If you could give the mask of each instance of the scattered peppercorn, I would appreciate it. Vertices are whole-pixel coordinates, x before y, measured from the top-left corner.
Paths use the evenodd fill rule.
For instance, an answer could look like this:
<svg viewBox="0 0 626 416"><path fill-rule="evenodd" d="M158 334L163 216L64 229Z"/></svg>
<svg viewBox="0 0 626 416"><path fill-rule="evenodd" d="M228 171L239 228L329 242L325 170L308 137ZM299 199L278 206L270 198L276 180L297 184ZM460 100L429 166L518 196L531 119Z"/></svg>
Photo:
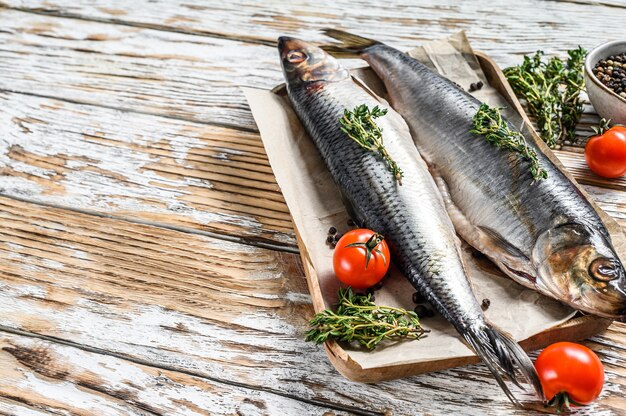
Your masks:
<svg viewBox="0 0 626 416"><path fill-rule="evenodd" d="M612 55L596 63L592 71L601 83L621 97L626 99L626 52L616 55Z"/></svg>
<svg viewBox="0 0 626 416"><path fill-rule="evenodd" d="M331 244L334 242L334 239L332 235L328 235L330 236L327 236L326 243Z"/></svg>
<svg viewBox="0 0 626 416"><path fill-rule="evenodd" d="M335 235L337 233L337 229L334 227L330 227L328 233L331 235Z"/></svg>
<svg viewBox="0 0 626 416"><path fill-rule="evenodd" d="M414 292L412 297L413 303L418 304L423 302L426 300L420 292Z"/></svg>
<svg viewBox="0 0 626 416"><path fill-rule="evenodd" d="M471 83L469 88L469 92L477 91L478 90L482 89L483 85L484 85L482 81L478 81L477 83Z"/></svg>
<svg viewBox="0 0 626 416"><path fill-rule="evenodd" d="M422 305L417 305L416 307L415 305L414 311L418 316L421 319L429 316L430 313L432 313L426 306ZM435 315L433 314L434 315L430 315L431 316Z"/></svg>
<svg viewBox="0 0 626 416"><path fill-rule="evenodd" d="M484 311L488 309L490 305L490 300L486 298L484 300L483 298L481 305L481 309Z"/></svg>
<svg viewBox="0 0 626 416"><path fill-rule="evenodd" d="M333 238L335 243L338 242L343 235L339 233L338 233L333 236Z"/></svg>

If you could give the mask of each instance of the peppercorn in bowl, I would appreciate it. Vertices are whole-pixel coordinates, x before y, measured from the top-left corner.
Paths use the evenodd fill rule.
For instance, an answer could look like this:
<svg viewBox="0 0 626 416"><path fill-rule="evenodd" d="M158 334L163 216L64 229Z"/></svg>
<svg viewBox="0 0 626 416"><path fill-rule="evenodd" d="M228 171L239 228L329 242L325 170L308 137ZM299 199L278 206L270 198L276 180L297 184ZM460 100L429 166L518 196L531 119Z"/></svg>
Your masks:
<svg viewBox="0 0 626 416"><path fill-rule="evenodd" d="M606 119L611 119L613 123L626 124L626 41L613 41L599 45L588 54L585 61L585 82L589 99L600 116Z"/></svg>

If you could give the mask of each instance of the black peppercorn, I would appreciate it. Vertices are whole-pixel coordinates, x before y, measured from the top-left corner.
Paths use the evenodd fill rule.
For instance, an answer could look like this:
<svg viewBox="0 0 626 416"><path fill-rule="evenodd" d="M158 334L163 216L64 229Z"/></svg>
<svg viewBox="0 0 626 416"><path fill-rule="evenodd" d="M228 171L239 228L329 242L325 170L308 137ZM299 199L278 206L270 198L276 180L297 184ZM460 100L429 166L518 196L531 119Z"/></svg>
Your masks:
<svg viewBox="0 0 626 416"><path fill-rule="evenodd" d="M490 300L486 298L484 300L483 298L481 305L481 309L484 311L488 309L490 305Z"/></svg>
<svg viewBox="0 0 626 416"><path fill-rule="evenodd" d="M426 306L422 305L417 305L414 309L414 311L418 316L420 319L428 316L429 312L429 310Z"/></svg>
<svg viewBox="0 0 626 416"><path fill-rule="evenodd" d="M326 241L329 245L330 244L334 242L334 240L333 236L329 235L330 236L327 236Z"/></svg>
<svg viewBox="0 0 626 416"><path fill-rule="evenodd" d="M424 302L425 300L424 296L419 292L414 292L412 297L413 303L419 304L420 303Z"/></svg>
<svg viewBox="0 0 626 416"><path fill-rule="evenodd" d="M335 235L337 233L337 229L334 227L330 227L328 233L331 235Z"/></svg>
<svg viewBox="0 0 626 416"><path fill-rule="evenodd" d="M626 61L626 52L619 54L610 56L597 62L594 67L593 71L597 78L606 86L621 97L626 87Z"/></svg>

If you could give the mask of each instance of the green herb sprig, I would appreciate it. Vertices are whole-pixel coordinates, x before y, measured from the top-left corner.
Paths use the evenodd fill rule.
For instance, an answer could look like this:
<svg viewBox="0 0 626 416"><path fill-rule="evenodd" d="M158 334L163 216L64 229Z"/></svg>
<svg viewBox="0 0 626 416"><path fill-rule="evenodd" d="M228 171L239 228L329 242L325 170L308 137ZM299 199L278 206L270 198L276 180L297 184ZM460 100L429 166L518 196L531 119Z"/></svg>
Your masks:
<svg viewBox="0 0 626 416"><path fill-rule="evenodd" d="M316 343L323 343L329 338L344 342L356 342L368 349L373 349L384 340L401 338L420 339L429 331L421 328L418 316L415 312L387 306L377 306L372 300L370 295L358 295L348 288L339 290L338 294L339 300L337 311L326 310L315 315L310 322L311 328L306 335L306 341L312 341Z"/></svg>
<svg viewBox="0 0 626 416"><path fill-rule="evenodd" d="M341 130L362 147L368 150L378 153L385 162L388 168L400 185L402 184L403 173L396 163L390 156L384 146L382 133L382 129L378 127L374 120L387 114L388 109L382 109L377 106L371 109L365 104L355 107L352 111L345 109L343 115L339 119Z"/></svg>
<svg viewBox="0 0 626 416"><path fill-rule="evenodd" d="M575 136L575 128L581 116L583 107L580 92L584 90L583 64L587 51L580 46L576 49L568 51L568 58L564 63L559 57L553 57L546 61L542 61L543 51L538 51L531 57L525 56L522 65L505 68L504 73L516 95L525 100L528 111L536 120L540 136L551 148L563 140L573 140Z"/></svg>
<svg viewBox="0 0 626 416"><path fill-rule="evenodd" d="M524 137L521 133L510 129L508 123L501 117L500 108L495 108L483 103L473 118L473 129L469 131L474 134L484 136L487 141L497 147L516 153L522 158L529 162L532 175L535 180L538 180L547 178L547 171L541 167L537 157L536 151L528 146Z"/></svg>

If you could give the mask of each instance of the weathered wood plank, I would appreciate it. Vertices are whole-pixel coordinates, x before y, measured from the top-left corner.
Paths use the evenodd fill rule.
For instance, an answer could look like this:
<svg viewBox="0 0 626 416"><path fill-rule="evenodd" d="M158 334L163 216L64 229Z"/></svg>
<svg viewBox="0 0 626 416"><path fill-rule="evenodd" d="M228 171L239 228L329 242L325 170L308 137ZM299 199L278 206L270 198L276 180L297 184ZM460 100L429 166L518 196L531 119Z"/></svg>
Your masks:
<svg viewBox="0 0 626 416"><path fill-rule="evenodd" d="M185 374L134 363L115 357L93 353L48 341L0 332L0 414L21 415L61 414L84 415L231 415L235 414L252 415L268 415L283 414L284 409L303 414L322 414L333 410L263 391L250 389L230 384L225 384Z"/></svg>
<svg viewBox="0 0 626 416"><path fill-rule="evenodd" d="M606 3L600 2L583 3L518 1L497 0L486 2L466 2L427 0L416 2L388 1L383 4L372 0L361 1L357 7L349 0L305 2L287 2L273 1L255 2L237 1L229 2L189 0L175 2L144 0L130 3L123 0L81 0L77 1L49 0L43 4L36 0L1 0L1 5L55 15L149 27L216 37L273 44L277 36L284 34L297 35L317 41L322 40L319 29L330 26L346 28L377 37L392 44L407 47L420 41L448 35L452 31L467 30L475 47L488 53L501 64L508 65L517 62L519 55L541 48L550 53L561 52L582 42L589 47L615 37L615 29L621 26L626 15L626 6L623 1ZM586 33L581 38L581 26Z"/></svg>
<svg viewBox="0 0 626 416"><path fill-rule="evenodd" d="M610 15L588 5L548 6L544 13L536 13L536 3L518 2L512 5L496 2L459 6L450 2L403 7L365 3L349 14L343 1L294 6L282 3L242 4L119 2L9 2L15 7L117 23L113 25L0 10L0 88L32 95L58 97L66 102L9 93L1 114L9 115L10 134L3 155L3 186L11 195L106 213L232 234L245 233L252 217L253 239L288 241L291 237L286 211L272 180L259 180L250 189L237 180L238 171L259 169L254 176L271 176L256 135L246 133L255 127L235 83L268 87L281 79L271 44L278 33L290 32L321 41L317 29L331 24L379 37L401 47L472 25L477 16L482 23L469 31L474 44L497 58L500 64L517 63L520 54L541 47L552 53L576 45L584 18L586 47L608 36L623 16L620 8L610 8ZM301 341L310 306L299 262L295 256L127 222L81 215L0 197L0 313L8 327L56 337L167 368L174 368L206 377L234 380L277 396L295 396L320 404L378 413L413 414L427 409L434 414L526 414L513 411L482 365L370 386L352 384L334 373L320 349ZM616 325L616 333L596 338L592 347L599 350L607 365L608 386L601 402L581 414L618 414L624 407L624 328ZM605 184L587 177L589 188L605 209L624 220L623 194L603 192ZM9 414L28 409L11 399L0 399L0 410ZM180 119L238 127L243 133L185 122ZM70 101L163 116L152 117L75 104ZM228 214L234 216L199 220L191 213ZM248 214L260 201L264 204L258 218ZM290 414L292 404L285 402L281 409ZM247 168L229 170L232 161Z"/></svg>
<svg viewBox="0 0 626 416"><path fill-rule="evenodd" d="M368 413L413 414L421 409L450 414L466 414L468 403L482 414L515 413L484 366L478 365L372 385L362 385L345 380L333 370L321 348L302 341L312 310L298 256L132 223L80 214L68 216L66 211L0 197L0 313L5 328L31 332L114 353L134 361L211 378L217 382L231 380L281 396L298 397L310 403ZM624 393L625 379L610 375L604 398L615 401ZM625 354L611 352L612 364L617 366L615 371L623 371ZM590 410L607 409L603 401ZM621 342L601 339L604 343L617 344ZM622 325L614 330L623 335Z"/></svg>
<svg viewBox="0 0 626 416"><path fill-rule="evenodd" d="M58 18L2 9L0 16L0 90L21 92L126 110L233 127L247 131L256 131L256 126L238 86L261 86L269 88L279 82L282 77L274 49L261 45L118 25Z"/></svg>
<svg viewBox="0 0 626 416"><path fill-rule="evenodd" d="M38 409L17 401L11 400L4 398L0 398L0 415L5 416L13 416L17 415L24 416L48 416L51 414L59 414L54 412L47 410Z"/></svg>
<svg viewBox="0 0 626 416"><path fill-rule="evenodd" d="M247 241L266 242L288 247L295 246L290 216L268 162L258 134L173 119L63 102L57 100L0 92L0 124L4 126L0 141L0 188L2 193L43 202L188 228L240 237Z"/></svg>
<svg viewBox="0 0 626 416"><path fill-rule="evenodd" d="M626 233L626 194L623 190L617 191L613 191L597 186L587 185L583 187L598 204L601 208L615 219L623 228Z"/></svg>

